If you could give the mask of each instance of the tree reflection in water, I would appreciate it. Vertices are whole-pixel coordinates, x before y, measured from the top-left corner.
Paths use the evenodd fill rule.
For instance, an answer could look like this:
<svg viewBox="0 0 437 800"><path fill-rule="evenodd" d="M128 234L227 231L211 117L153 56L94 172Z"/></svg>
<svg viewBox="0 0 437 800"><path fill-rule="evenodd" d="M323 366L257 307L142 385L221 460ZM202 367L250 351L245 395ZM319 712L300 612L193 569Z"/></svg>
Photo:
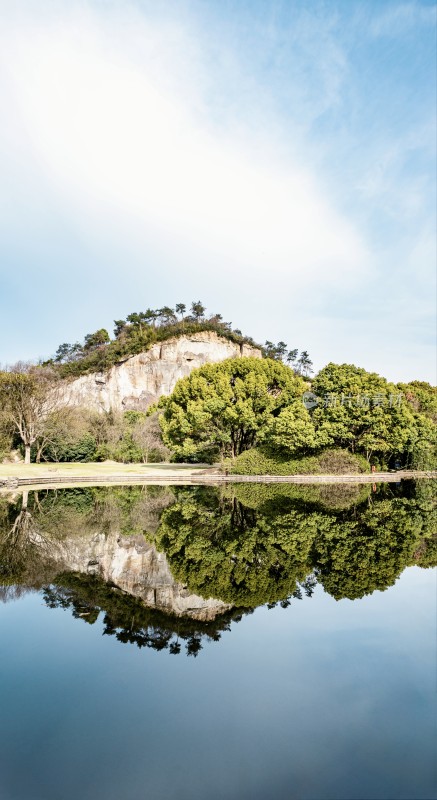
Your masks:
<svg viewBox="0 0 437 800"><path fill-rule="evenodd" d="M220 616L217 620L206 622L195 620L189 617L179 617L163 613L157 609L148 607L139 599L126 594L117 587L106 583L98 577L74 573L65 573L57 576L56 581L43 589L43 596L48 607L70 609L74 618L79 618L90 624L94 624L102 610L103 614L103 634L115 636L119 642L134 644L140 648L147 647L156 650L166 650L172 654L178 654L184 649L187 655L196 656L202 648L202 640L219 641L222 632L230 630L230 622L240 621L242 617L241 611L235 610Z"/></svg>
<svg viewBox="0 0 437 800"><path fill-rule="evenodd" d="M325 486L322 495L305 487L240 484L224 493L208 490L197 491L179 490L176 502L163 511L159 527L154 537L157 547L165 552L175 577L203 596L213 595L240 607L277 603L300 595L299 585L304 584L308 575L314 575L328 593L337 598L357 599L378 589L383 590L391 586L407 565L431 566L437 562L435 495L430 481L407 487L407 496L382 485L377 496L366 495L369 487L343 487L346 491L333 503Z"/></svg>
<svg viewBox="0 0 437 800"><path fill-rule="evenodd" d="M421 482L381 486L372 494L369 486L314 486L242 484L217 488L193 487L124 487L75 489L24 494L17 502L4 499L0 505L0 591L3 600L14 599L24 591L41 590L49 608L68 608L74 616L93 625L102 612L104 633L122 642L178 654L198 655L204 640L218 641L231 624L260 605L289 607L293 600L311 597L318 582L334 599L356 599L391 586L407 565L432 566L437 563L435 487L430 480ZM173 576L171 588L182 597L214 598L221 603L181 614L148 602L124 579L104 581L100 563L84 559L83 566L77 551L100 537L124 547L140 540L165 555ZM158 562L162 557L152 549Z"/></svg>

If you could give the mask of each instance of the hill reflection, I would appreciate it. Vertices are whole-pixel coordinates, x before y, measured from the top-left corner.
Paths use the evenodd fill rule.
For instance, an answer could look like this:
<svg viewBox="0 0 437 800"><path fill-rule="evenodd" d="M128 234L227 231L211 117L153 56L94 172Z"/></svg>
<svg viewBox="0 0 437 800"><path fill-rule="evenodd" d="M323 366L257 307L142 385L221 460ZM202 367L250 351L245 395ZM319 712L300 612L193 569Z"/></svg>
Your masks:
<svg viewBox="0 0 437 800"><path fill-rule="evenodd" d="M312 594L318 583L335 599L356 599L391 586L409 564L424 567L437 565L435 488L430 481L381 486L373 493L368 486L315 486L242 484L217 488L193 487L123 487L52 490L28 493L0 501L0 594L4 601L15 599L27 591L41 591L48 608L68 608L75 617L93 625L101 615L104 633L124 642L177 654L198 655L204 639L217 641L230 624L261 605L288 607L293 601Z"/></svg>

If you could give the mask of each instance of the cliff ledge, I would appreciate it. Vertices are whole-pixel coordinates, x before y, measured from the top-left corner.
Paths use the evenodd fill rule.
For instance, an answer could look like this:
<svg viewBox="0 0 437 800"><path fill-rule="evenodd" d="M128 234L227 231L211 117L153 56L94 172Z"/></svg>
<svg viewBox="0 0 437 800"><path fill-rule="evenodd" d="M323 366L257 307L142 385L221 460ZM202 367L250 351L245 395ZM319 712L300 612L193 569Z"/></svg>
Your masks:
<svg viewBox="0 0 437 800"><path fill-rule="evenodd" d="M65 387L63 400L72 405L81 406L100 411L119 410L144 410L162 396L171 394L178 380L189 375L192 370L210 362L219 362L229 358L248 356L262 358L261 350L246 344L239 345L213 332L206 331L184 336L174 337L166 341L154 344L148 351L127 358L107 371L85 375L74 380Z"/></svg>

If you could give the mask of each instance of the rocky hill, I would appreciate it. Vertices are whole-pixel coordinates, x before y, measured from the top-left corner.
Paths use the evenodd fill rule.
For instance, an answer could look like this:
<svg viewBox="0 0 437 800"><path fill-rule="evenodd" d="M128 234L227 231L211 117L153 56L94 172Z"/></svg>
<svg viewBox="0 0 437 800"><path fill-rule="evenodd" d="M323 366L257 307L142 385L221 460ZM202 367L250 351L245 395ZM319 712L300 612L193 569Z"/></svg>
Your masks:
<svg viewBox="0 0 437 800"><path fill-rule="evenodd" d="M210 362L217 362L241 356L262 357L261 350L246 343L238 344L211 331L205 331L186 335L181 335L153 345L148 351L126 358L106 371L83 375L66 384L63 394L63 400L73 405L101 411L117 410L121 411L134 409L143 410L155 402L163 395L170 395L178 380L187 376L192 370Z"/></svg>

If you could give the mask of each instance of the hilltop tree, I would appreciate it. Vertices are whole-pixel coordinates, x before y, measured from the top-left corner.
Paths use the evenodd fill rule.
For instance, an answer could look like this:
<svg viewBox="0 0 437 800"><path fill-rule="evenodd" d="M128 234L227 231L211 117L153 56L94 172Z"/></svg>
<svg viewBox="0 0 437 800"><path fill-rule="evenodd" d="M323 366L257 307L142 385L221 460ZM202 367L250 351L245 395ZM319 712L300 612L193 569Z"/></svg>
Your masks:
<svg viewBox="0 0 437 800"><path fill-rule="evenodd" d="M163 410L160 419L164 443L171 448L179 459L204 460L210 461L219 456L235 456L252 447L265 436L275 416L305 390L305 383L286 366L270 359L238 358L207 365L195 370L186 378L179 381L170 397L161 399L160 405Z"/></svg>
<svg viewBox="0 0 437 800"><path fill-rule="evenodd" d="M313 363L311 360L307 351L302 351L297 361L296 365L298 374L308 377L313 373L313 368L312 370Z"/></svg>
<svg viewBox="0 0 437 800"><path fill-rule="evenodd" d="M122 320L114 320L114 335L117 339L126 329L126 321L121 319Z"/></svg>
<svg viewBox="0 0 437 800"><path fill-rule="evenodd" d="M267 339L263 348L263 351L266 358L277 359L278 357L277 350L277 346L272 342L268 340Z"/></svg>
<svg viewBox="0 0 437 800"><path fill-rule="evenodd" d="M275 360L284 361L298 374L307 377L313 372L312 367L312 362L307 351L302 351L298 359L299 352L297 348L291 350L287 350L288 346L284 341L280 341L276 344L268 340L264 344L263 350L264 356Z"/></svg>
<svg viewBox="0 0 437 800"><path fill-rule="evenodd" d="M136 329L142 334L143 329L149 325L149 316L148 312L139 312L128 315L127 320L132 326L132 327Z"/></svg>
<svg viewBox="0 0 437 800"><path fill-rule="evenodd" d="M68 357L70 353L71 345L68 343L62 343L58 348L55 354L54 361L59 362L65 361Z"/></svg>
<svg viewBox="0 0 437 800"><path fill-rule="evenodd" d="M56 352L54 360L57 363L68 363L78 358L83 355L83 346L79 342L73 343L75 344L64 343L59 346Z"/></svg>
<svg viewBox="0 0 437 800"><path fill-rule="evenodd" d="M164 306L164 307L158 310L157 313L159 319L162 325L169 325L177 323L177 318L174 310L168 306Z"/></svg>
<svg viewBox="0 0 437 800"><path fill-rule="evenodd" d="M196 321L200 321L204 316L206 308L203 305L200 300L198 301L193 301L191 305L191 313L193 317Z"/></svg>
<svg viewBox="0 0 437 800"><path fill-rule="evenodd" d="M109 335L106 329L101 328L95 332L86 335L84 341L84 346L83 348L86 353L96 348L109 343L110 339Z"/></svg>
<svg viewBox="0 0 437 800"><path fill-rule="evenodd" d="M288 351L286 359L287 363L294 369L295 368L295 364L298 354L298 349L296 348L289 351Z"/></svg>
<svg viewBox="0 0 437 800"><path fill-rule="evenodd" d="M175 308L176 314L180 315L181 319L183 319L186 309L186 305L182 303L178 303Z"/></svg>

